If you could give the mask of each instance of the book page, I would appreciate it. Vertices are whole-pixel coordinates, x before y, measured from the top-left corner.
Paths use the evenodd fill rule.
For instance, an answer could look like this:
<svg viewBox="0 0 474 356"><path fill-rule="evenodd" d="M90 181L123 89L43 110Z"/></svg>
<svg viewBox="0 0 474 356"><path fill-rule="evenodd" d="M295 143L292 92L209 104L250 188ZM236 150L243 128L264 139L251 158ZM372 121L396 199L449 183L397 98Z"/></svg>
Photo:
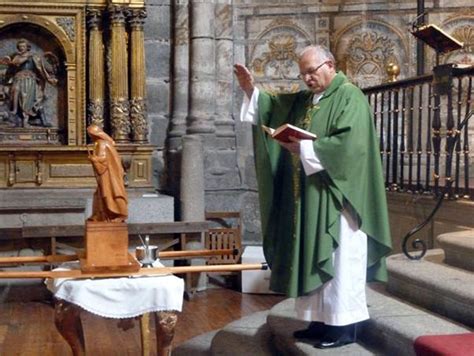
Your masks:
<svg viewBox="0 0 474 356"><path fill-rule="evenodd" d="M264 125L261 125L262 129L271 136L273 136L273 135L275 131L275 129L268 127Z"/></svg>

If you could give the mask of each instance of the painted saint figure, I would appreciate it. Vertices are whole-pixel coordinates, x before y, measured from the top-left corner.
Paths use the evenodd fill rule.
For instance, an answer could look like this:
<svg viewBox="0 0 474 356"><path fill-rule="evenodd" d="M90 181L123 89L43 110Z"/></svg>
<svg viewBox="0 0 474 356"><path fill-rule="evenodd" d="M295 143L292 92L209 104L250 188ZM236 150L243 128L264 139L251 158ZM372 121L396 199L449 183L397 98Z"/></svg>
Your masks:
<svg viewBox="0 0 474 356"><path fill-rule="evenodd" d="M93 166L98 185L93 200L92 214L87 220L92 221L123 222L127 219L128 214L128 210L127 206L128 202L127 193L123 182L124 171L120 157L116 149L114 140L102 130L99 126L92 124L86 129L94 144L93 151L89 151L89 159Z"/></svg>
<svg viewBox="0 0 474 356"><path fill-rule="evenodd" d="M46 81L52 85L57 85L57 80L52 73L52 69L47 70L48 65L43 57L31 51L31 46L27 39L21 39L16 43L17 51L14 55L5 57L1 61L9 66L6 73L6 83L10 85L10 106L11 114L15 119L15 125L18 127L28 127L31 125L47 127L52 127L51 123L47 120L44 109L45 93Z"/></svg>

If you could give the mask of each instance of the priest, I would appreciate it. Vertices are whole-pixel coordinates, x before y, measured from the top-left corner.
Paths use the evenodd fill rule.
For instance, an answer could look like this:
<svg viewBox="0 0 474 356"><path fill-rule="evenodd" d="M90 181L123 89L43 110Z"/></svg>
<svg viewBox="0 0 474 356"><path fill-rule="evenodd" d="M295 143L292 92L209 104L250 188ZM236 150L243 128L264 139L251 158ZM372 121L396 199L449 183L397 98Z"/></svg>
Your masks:
<svg viewBox="0 0 474 356"><path fill-rule="evenodd" d="M270 286L272 290L296 298L296 311L300 317L311 322L306 330L295 331L295 338L310 338L316 340L316 348L332 348L355 342L357 323L369 318L366 301L365 284L367 280L386 280L385 256L389 253L391 246L386 199L379 150L369 104L361 90L351 83L342 72L336 70L334 57L328 49L322 46L308 46L298 56L299 77L308 88L296 93L275 95L261 91L255 86L253 76L245 66L236 63L234 70L238 83L245 93L240 120L252 122L260 204L264 254L272 272ZM286 122L313 133L318 137L315 141L290 138L292 142L283 142L273 139L262 130L261 125L277 128Z"/></svg>

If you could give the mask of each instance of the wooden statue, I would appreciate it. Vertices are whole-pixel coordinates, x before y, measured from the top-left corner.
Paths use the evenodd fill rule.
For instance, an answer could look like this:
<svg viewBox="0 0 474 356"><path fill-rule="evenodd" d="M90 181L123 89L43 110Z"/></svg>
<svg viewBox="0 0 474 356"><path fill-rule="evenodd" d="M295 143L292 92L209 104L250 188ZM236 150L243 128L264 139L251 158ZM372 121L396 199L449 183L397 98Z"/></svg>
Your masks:
<svg viewBox="0 0 474 356"><path fill-rule="evenodd" d="M123 179L124 171L120 157L116 149L114 140L108 135L98 126L93 124L86 129L94 144L94 150L89 152L89 159L93 166L98 185L94 195L92 215L87 219L91 221L123 222L127 219L128 213L127 205L128 201Z"/></svg>
<svg viewBox="0 0 474 356"><path fill-rule="evenodd" d="M128 253L128 228L125 221L128 215L128 201L123 179L124 171L119 154L116 149L114 140L98 126L93 124L86 129L94 144L93 150L88 152L90 160L93 166L98 185L93 198L92 215L86 220L85 247L85 258L81 259L81 271L86 272L131 271L139 271L140 265L136 259Z"/></svg>

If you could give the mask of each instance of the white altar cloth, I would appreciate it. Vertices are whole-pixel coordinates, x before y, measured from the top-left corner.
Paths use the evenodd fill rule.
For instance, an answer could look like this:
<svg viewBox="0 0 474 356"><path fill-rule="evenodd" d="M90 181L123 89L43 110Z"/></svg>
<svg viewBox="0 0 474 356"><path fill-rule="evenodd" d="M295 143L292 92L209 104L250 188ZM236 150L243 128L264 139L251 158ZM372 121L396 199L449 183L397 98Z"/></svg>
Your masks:
<svg viewBox="0 0 474 356"><path fill-rule="evenodd" d="M184 280L173 275L160 275L155 276L112 278L78 279L47 279L46 285L56 298L63 299L99 316L110 318L129 318L138 316L145 313L161 311L181 311L183 302ZM63 264L58 270L79 269L79 262Z"/></svg>

